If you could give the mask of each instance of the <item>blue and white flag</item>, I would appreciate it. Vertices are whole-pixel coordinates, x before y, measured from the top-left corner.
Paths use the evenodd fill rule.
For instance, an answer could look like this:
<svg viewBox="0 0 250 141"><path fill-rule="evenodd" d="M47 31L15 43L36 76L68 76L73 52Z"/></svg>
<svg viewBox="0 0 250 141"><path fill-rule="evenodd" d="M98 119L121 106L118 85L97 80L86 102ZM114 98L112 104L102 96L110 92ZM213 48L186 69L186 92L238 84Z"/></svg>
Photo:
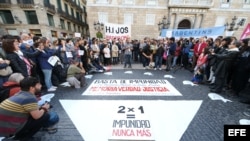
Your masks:
<svg viewBox="0 0 250 141"><path fill-rule="evenodd" d="M189 29L163 29L161 32L161 37L174 37L179 38L183 37L184 38L195 37L195 38L204 36L211 37L219 36L223 35L225 30L225 26L221 26L217 27L207 28Z"/></svg>

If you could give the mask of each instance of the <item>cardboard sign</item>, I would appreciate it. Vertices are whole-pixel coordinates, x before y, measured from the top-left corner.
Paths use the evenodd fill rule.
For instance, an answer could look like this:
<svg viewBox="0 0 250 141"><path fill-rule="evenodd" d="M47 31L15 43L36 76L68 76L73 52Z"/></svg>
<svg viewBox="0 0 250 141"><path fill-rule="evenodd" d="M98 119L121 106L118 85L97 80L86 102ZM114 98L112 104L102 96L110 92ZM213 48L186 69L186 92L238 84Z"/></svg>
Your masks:
<svg viewBox="0 0 250 141"><path fill-rule="evenodd" d="M81 33L74 33L74 37L81 37Z"/></svg>
<svg viewBox="0 0 250 141"><path fill-rule="evenodd" d="M70 52L66 51L66 57L69 58L73 58L73 56L72 52Z"/></svg>
<svg viewBox="0 0 250 141"><path fill-rule="evenodd" d="M56 56L51 56L48 60L48 64L49 63L53 66L55 66L55 64L58 63L56 62L61 60Z"/></svg>

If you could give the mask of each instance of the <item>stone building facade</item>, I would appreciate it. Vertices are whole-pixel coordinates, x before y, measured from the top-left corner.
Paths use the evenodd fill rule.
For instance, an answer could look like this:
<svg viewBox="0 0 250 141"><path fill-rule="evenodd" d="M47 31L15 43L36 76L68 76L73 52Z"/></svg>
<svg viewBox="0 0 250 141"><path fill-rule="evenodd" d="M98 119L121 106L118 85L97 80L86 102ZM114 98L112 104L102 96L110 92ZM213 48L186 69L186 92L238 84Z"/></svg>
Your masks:
<svg viewBox="0 0 250 141"><path fill-rule="evenodd" d="M104 23L127 24L131 24L132 33L131 34L131 39L141 39L145 37L158 38L160 32L158 28L158 23L162 20L164 16L168 19L169 23L168 29L181 29L204 28L212 27L217 26L222 26L228 23L232 23L232 18L236 17L235 20L235 26L230 30L233 30L233 35L239 38L250 19L250 0L87 0L87 8L90 36L95 37L96 32L97 32L94 28L94 22L100 21L100 22ZM240 23L238 27L236 23ZM224 36L225 36L227 31L225 31Z"/></svg>
<svg viewBox="0 0 250 141"><path fill-rule="evenodd" d="M0 3L0 35L6 34L19 35L23 32L30 33L34 34L38 36L42 36L52 38L69 37L73 37L76 32L81 34L83 36L89 36L88 26L87 21L86 4L86 0L2 0Z"/></svg>

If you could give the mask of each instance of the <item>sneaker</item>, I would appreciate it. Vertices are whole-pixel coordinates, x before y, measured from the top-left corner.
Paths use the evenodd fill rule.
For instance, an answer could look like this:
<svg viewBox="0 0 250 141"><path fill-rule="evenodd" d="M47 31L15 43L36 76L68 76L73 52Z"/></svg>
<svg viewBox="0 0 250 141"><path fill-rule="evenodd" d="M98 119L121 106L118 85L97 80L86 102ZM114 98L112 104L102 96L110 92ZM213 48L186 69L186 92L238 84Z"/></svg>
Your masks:
<svg viewBox="0 0 250 141"><path fill-rule="evenodd" d="M157 68L154 68L154 70L157 70Z"/></svg>
<svg viewBox="0 0 250 141"><path fill-rule="evenodd" d="M46 131L50 134L53 134L57 132L57 128L53 127L48 127L50 128L42 128L42 131Z"/></svg>
<svg viewBox="0 0 250 141"><path fill-rule="evenodd" d="M244 115L250 117L250 112L248 111L243 112Z"/></svg>
<svg viewBox="0 0 250 141"><path fill-rule="evenodd" d="M162 68L159 68L159 70L162 70Z"/></svg>
<svg viewBox="0 0 250 141"><path fill-rule="evenodd" d="M11 137L7 138L3 138L2 141L19 141L21 140L15 139L13 138L15 137Z"/></svg>
<svg viewBox="0 0 250 141"><path fill-rule="evenodd" d="M59 87L53 86L52 87L52 88L57 89Z"/></svg>
<svg viewBox="0 0 250 141"><path fill-rule="evenodd" d="M56 91L56 89L52 87L47 90L48 91Z"/></svg>
<svg viewBox="0 0 250 141"><path fill-rule="evenodd" d="M239 121L240 125L250 125L250 120L246 119L240 119Z"/></svg>
<svg viewBox="0 0 250 141"><path fill-rule="evenodd" d="M97 72L105 72L102 70L97 70Z"/></svg>

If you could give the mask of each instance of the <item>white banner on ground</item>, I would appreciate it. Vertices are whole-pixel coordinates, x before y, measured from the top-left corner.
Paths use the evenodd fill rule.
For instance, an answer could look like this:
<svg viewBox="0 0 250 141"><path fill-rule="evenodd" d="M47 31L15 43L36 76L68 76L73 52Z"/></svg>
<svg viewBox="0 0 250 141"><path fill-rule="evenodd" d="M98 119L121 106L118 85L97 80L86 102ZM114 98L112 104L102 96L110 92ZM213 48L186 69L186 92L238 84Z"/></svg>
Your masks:
<svg viewBox="0 0 250 141"><path fill-rule="evenodd" d="M150 101L140 100L59 100L62 106L84 140L89 141L158 141L179 141L189 126L195 116L201 105L203 101L199 100L183 101L185 100L174 101L148 100Z"/></svg>
<svg viewBox="0 0 250 141"><path fill-rule="evenodd" d="M131 25L123 24L117 24L109 23L105 23L105 27L104 31L105 33L105 37L106 39L121 38L121 39L130 38L131 36Z"/></svg>
<svg viewBox="0 0 250 141"><path fill-rule="evenodd" d="M114 79L109 80L105 79L96 79L98 80L94 80L83 94L84 95L93 95L91 96L102 95L110 96L117 95L128 95L147 96L182 96L182 94L176 89L166 80L143 79L122 79L118 80Z"/></svg>

